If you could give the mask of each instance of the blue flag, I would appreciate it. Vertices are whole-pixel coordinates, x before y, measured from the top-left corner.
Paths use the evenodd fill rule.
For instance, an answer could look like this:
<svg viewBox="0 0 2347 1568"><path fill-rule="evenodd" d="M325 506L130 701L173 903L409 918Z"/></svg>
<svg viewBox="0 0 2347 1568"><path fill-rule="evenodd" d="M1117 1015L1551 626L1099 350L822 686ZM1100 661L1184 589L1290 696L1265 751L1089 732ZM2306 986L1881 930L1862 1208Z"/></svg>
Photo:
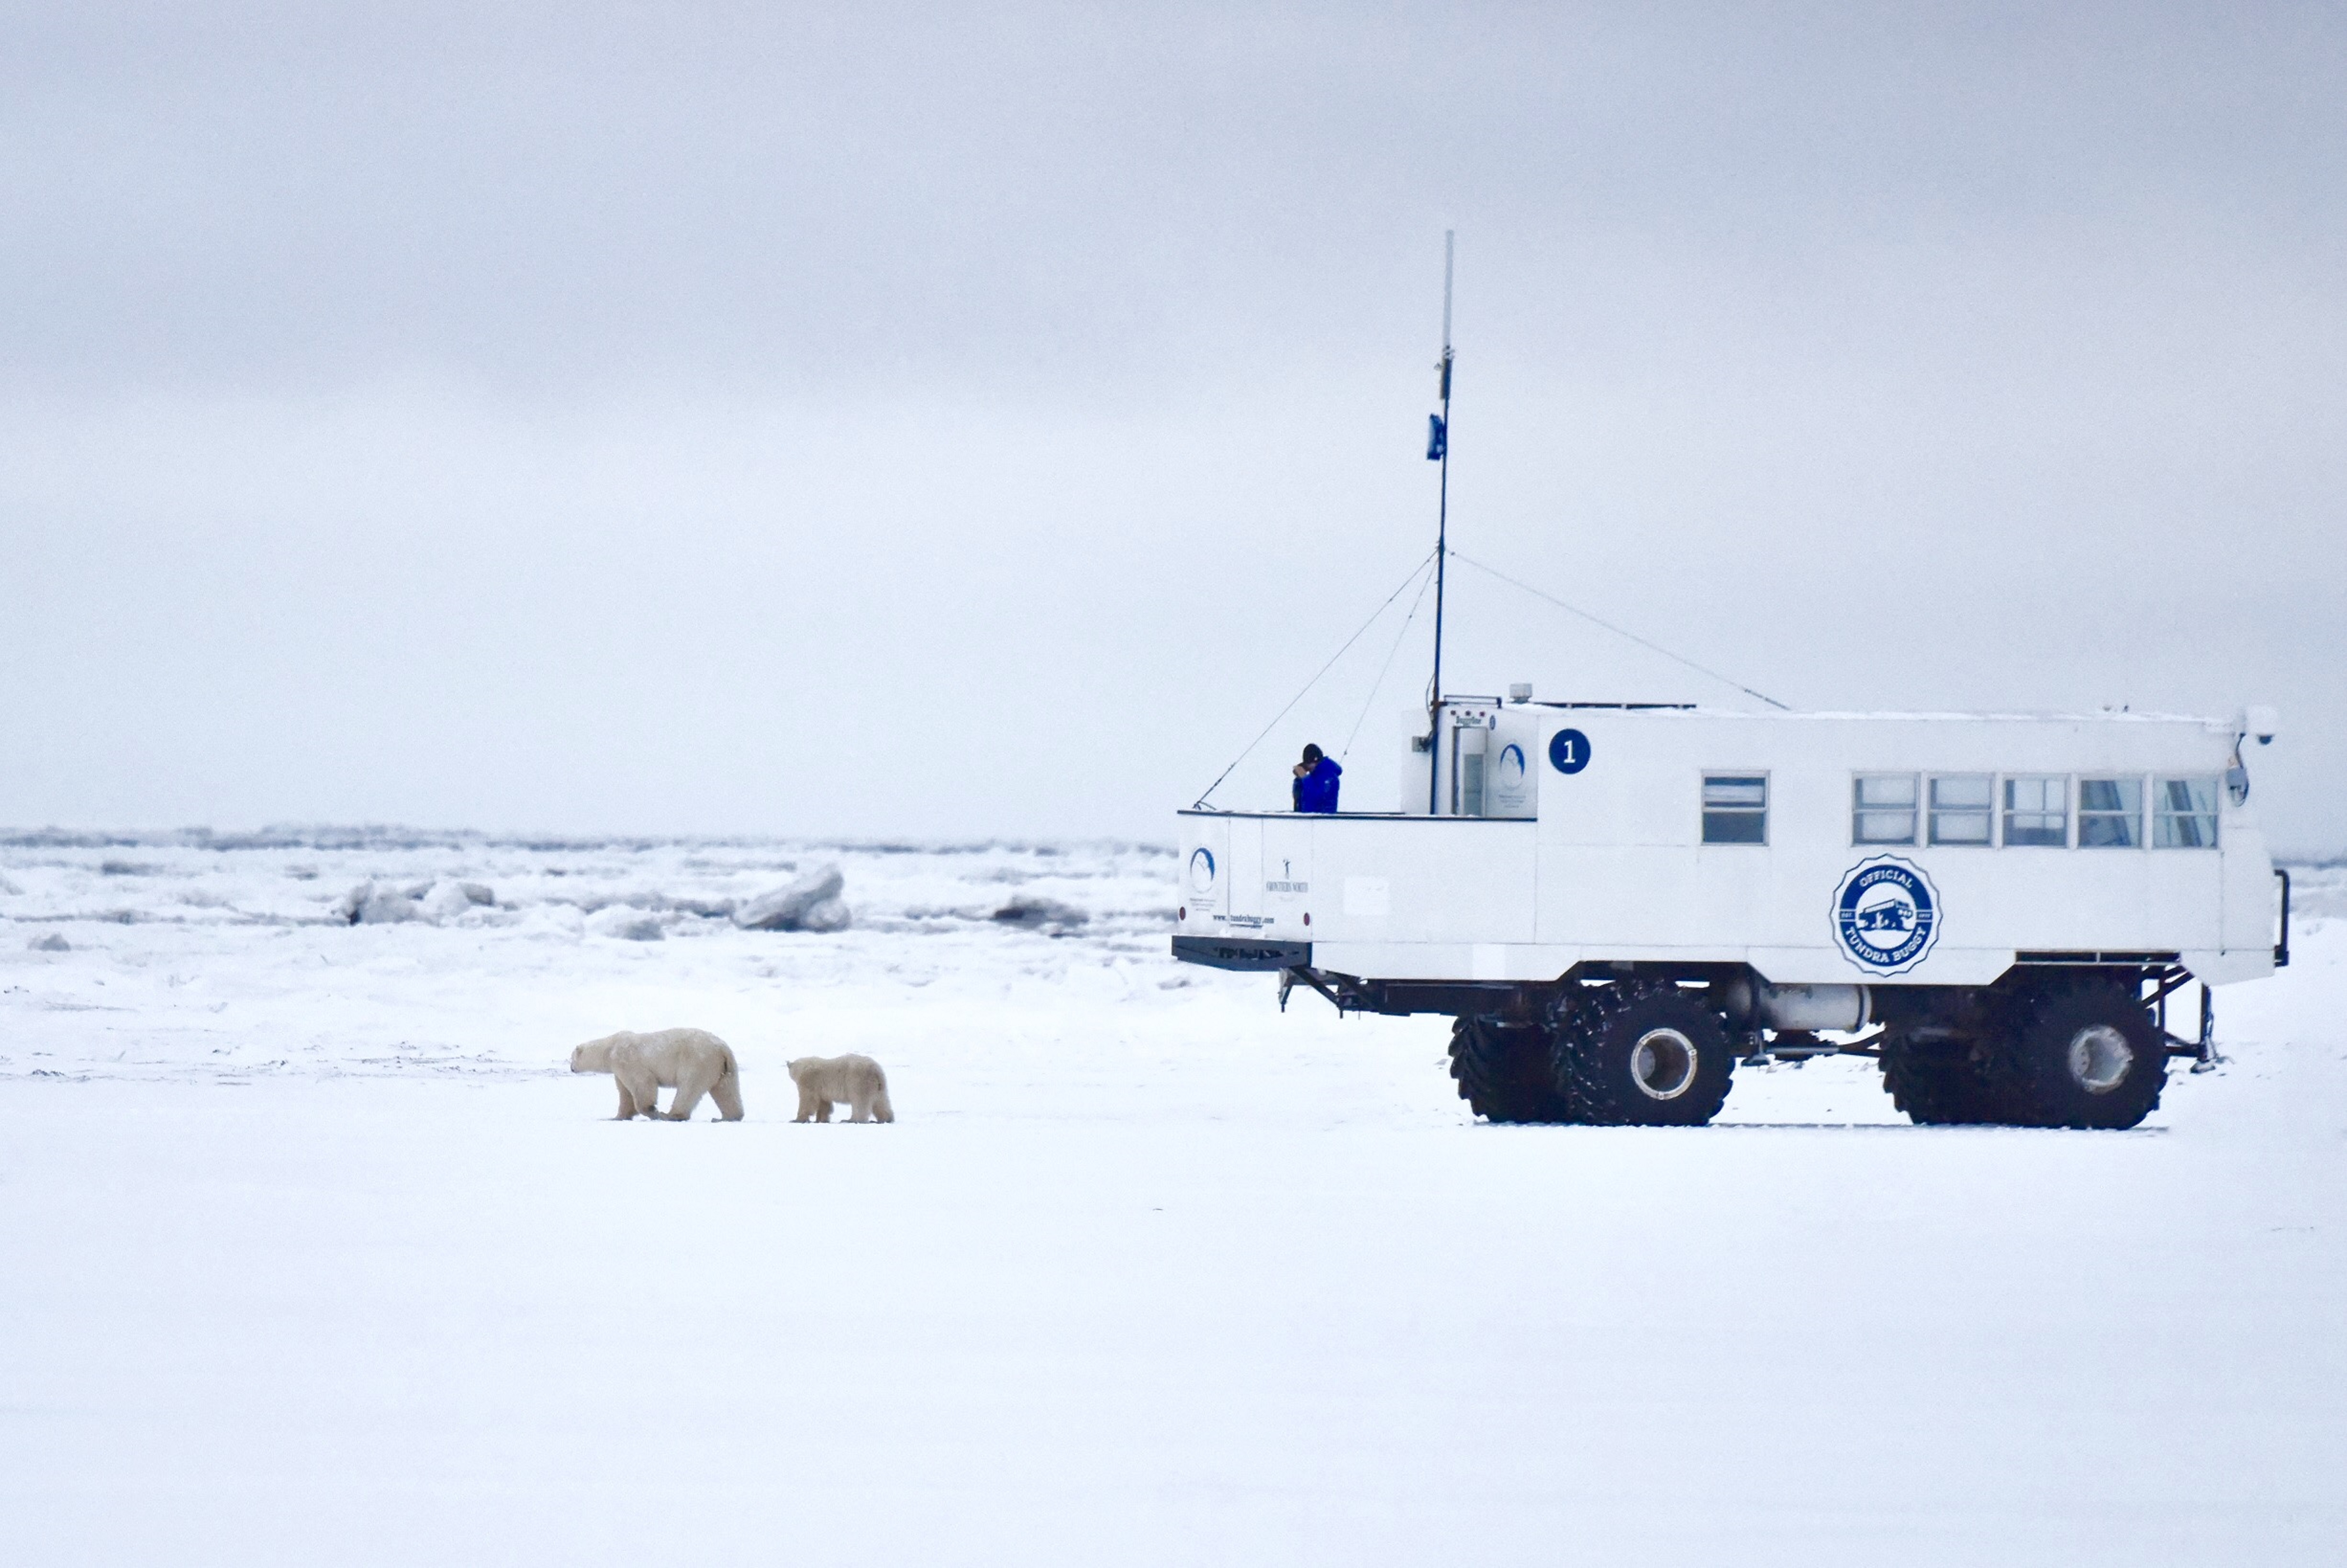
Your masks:
<svg viewBox="0 0 2347 1568"><path fill-rule="evenodd" d="M1430 429L1428 444L1427 457L1429 461L1440 461L1445 457L1447 451L1447 427L1444 420L1440 415L1430 415Z"/></svg>

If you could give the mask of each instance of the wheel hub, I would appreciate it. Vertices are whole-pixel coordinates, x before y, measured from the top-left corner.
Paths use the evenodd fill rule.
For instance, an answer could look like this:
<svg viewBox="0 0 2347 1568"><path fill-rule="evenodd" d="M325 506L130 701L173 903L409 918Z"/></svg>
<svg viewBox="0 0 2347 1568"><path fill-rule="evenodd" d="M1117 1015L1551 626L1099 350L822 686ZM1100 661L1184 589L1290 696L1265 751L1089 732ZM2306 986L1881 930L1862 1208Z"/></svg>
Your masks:
<svg viewBox="0 0 2347 1568"><path fill-rule="evenodd" d="M2089 1093L2101 1094L2114 1091L2127 1077L2135 1060L2135 1050L2123 1031L2110 1024L2095 1024L2075 1033L2068 1050L2068 1068L2075 1081Z"/></svg>
<svg viewBox="0 0 2347 1568"><path fill-rule="evenodd" d="M1639 1038L1631 1055L1631 1078L1642 1093L1653 1100L1667 1102L1686 1093L1696 1078L1696 1050L1691 1039L1676 1029L1661 1028L1649 1030Z"/></svg>

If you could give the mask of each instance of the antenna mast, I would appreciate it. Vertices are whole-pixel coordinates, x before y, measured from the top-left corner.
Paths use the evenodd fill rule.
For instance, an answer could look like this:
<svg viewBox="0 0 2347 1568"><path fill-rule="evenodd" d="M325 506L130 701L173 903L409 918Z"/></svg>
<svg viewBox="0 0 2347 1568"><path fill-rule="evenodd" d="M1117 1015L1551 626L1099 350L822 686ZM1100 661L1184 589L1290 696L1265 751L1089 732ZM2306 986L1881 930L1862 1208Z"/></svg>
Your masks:
<svg viewBox="0 0 2347 1568"><path fill-rule="evenodd" d="M1442 703L1440 680L1447 542L1447 486L1450 410L1453 359L1451 322L1455 231L1445 230L1445 272L1441 355L1439 363L1440 414L1433 418L1428 457L1440 463L1433 665L1430 693L1429 780L1429 814L1435 814L1438 804L1440 743L1438 721Z"/></svg>

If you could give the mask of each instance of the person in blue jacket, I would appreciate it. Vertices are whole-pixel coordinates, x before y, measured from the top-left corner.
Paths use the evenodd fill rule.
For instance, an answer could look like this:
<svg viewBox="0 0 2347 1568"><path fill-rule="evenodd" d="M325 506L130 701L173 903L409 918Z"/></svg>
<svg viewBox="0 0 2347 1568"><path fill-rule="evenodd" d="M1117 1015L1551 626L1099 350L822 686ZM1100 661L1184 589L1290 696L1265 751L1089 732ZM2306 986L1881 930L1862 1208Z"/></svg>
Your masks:
<svg viewBox="0 0 2347 1568"><path fill-rule="evenodd" d="M1342 766L1326 756L1317 744L1307 744L1303 750L1301 762L1294 767L1292 791L1294 810L1298 813L1333 814L1337 812Z"/></svg>

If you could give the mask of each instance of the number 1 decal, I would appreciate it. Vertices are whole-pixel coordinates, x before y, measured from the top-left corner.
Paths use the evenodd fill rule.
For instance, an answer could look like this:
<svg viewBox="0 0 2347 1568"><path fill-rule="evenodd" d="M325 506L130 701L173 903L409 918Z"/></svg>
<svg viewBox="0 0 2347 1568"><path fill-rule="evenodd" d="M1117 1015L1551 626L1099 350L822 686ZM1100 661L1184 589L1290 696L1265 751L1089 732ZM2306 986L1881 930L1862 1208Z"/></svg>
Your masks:
<svg viewBox="0 0 2347 1568"><path fill-rule="evenodd" d="M1549 760L1558 772L1568 774L1577 774L1587 766L1591 757L1591 747L1587 736L1576 729L1560 730L1553 738L1548 748Z"/></svg>

